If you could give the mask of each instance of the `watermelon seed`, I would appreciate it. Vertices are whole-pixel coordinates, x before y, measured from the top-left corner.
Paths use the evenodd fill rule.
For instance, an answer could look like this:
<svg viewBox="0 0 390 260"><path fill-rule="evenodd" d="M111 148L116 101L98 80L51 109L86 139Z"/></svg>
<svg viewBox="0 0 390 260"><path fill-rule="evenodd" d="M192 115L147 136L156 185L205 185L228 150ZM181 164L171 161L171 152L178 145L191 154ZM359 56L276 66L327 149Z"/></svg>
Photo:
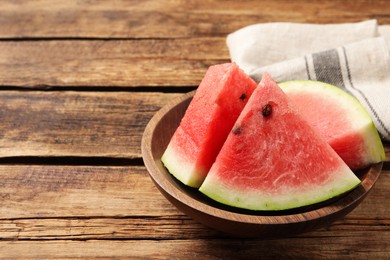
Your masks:
<svg viewBox="0 0 390 260"><path fill-rule="evenodd" d="M240 134L242 130L241 131L241 127L237 126L234 126L232 130L232 133L236 135Z"/></svg>
<svg viewBox="0 0 390 260"><path fill-rule="evenodd" d="M272 111L272 107L268 102L267 104L263 106L262 111L262 115L265 117L267 117L271 115Z"/></svg>
<svg viewBox="0 0 390 260"><path fill-rule="evenodd" d="M246 99L246 95L244 92L240 97L239 99L243 101Z"/></svg>

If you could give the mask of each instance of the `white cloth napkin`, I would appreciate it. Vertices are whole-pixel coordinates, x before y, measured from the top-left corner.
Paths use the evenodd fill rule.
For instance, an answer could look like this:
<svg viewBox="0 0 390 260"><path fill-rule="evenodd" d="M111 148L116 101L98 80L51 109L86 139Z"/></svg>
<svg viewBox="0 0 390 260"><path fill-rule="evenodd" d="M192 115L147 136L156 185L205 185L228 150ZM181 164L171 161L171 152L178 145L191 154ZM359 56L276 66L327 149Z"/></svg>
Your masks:
<svg viewBox="0 0 390 260"><path fill-rule="evenodd" d="M375 19L357 23L329 24L270 23L250 25L228 35L227 44L232 61L236 63L255 80L259 81L263 73L267 72L278 82L297 79L307 79L323 81L338 86L356 97L368 111L381 136L385 140L390 141L390 25L378 26Z"/></svg>

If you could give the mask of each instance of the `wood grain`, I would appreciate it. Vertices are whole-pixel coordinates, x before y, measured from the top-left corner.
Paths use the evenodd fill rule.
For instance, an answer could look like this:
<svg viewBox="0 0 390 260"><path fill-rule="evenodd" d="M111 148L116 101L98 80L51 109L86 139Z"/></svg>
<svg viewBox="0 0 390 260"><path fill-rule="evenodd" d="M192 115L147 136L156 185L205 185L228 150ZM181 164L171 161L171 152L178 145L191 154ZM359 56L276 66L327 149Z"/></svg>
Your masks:
<svg viewBox="0 0 390 260"><path fill-rule="evenodd" d="M78 240L82 241L95 239L100 240L118 239L125 240L141 240L139 239L165 240L172 239L183 240L205 238L230 238L228 235L209 228L195 221L184 215L179 214L165 217L158 216L128 217L117 218L103 217L88 217L84 218L80 217L58 218L37 218L4 220L0 220L0 236L1 240L20 241L26 240L30 241L34 240L39 241L64 240ZM296 236L297 237L328 238L341 234L345 237L349 236L352 237L359 233L368 232L390 232L390 219L371 219L357 218L352 212L352 214L335 222L328 227L317 230Z"/></svg>
<svg viewBox="0 0 390 260"><path fill-rule="evenodd" d="M52 165L0 165L0 182L3 186L0 190L0 220L5 224L9 220L37 218L73 218L80 217L87 218L91 217L102 218L129 218L138 219L145 218L145 221L156 222L171 224L176 221L179 229L183 218L178 216L184 215L177 210L159 193L143 166L90 166ZM390 170L384 170L368 197L346 218L357 221L366 221L372 224L380 226L389 220L390 212L390 201L386 198L390 197ZM138 221L132 223L137 226ZM133 220L124 220L129 223ZM35 221L30 221L32 226Z"/></svg>
<svg viewBox="0 0 390 260"><path fill-rule="evenodd" d="M112 158L141 158L141 138L147 123L158 110L170 101L184 94L149 92L93 92L59 91L48 92L44 91L1 91L2 107L0 111L0 158L35 156L40 157L102 157L106 156ZM385 143L387 160L390 161L390 144Z"/></svg>
<svg viewBox="0 0 390 260"><path fill-rule="evenodd" d="M0 259L93 259L97 258L164 259L170 258L235 259L241 258L252 259L276 257L281 258L336 258L385 259L389 257L390 225L390 164L386 162L380 179L361 205L348 215L326 228L291 238L275 240L235 239L201 225L180 212L159 193L142 165L140 146L142 132L152 115L170 100L197 86L209 65L229 61L229 55L225 44L226 34L252 23L289 21L294 22L331 23L354 22L377 18L380 24L390 24L390 2L385 0L372 1L366 0L349 1L335 0L311 1L266 0L230 1L211 0L199 1L167 0L121 0L107 1L99 0L37 1L15 0L0 2L0 255ZM390 145L386 143L386 156L390 159Z"/></svg>
<svg viewBox="0 0 390 260"><path fill-rule="evenodd" d="M1 91L2 107L0 111L0 157L25 156L69 156L73 157L77 156L100 157L141 158L141 137L147 123L154 114L158 110L169 100L182 94L145 92L85 92L63 91L46 92L42 91Z"/></svg>
<svg viewBox="0 0 390 260"><path fill-rule="evenodd" d="M264 240L222 239L164 240L118 240L56 241L0 241L0 259L18 258L29 259L65 259L86 258L91 259L95 258L168 259L189 259L193 258L212 259L254 259L270 257L308 259L330 258L335 259L345 258L364 259L386 259L388 255L388 243L390 236L390 232L381 232L373 233L361 231L356 232L332 233L334 237L302 237L295 239Z"/></svg>
<svg viewBox="0 0 390 260"><path fill-rule="evenodd" d="M156 87L177 86L197 86L200 82L209 66L215 64L229 61L229 56L224 38L215 38L178 39L156 40L131 40L109 41L102 40L86 41L75 41L71 40L59 41L10 41L0 42L0 86L46 87L59 87L63 86L80 87L121 87L152 86Z"/></svg>
<svg viewBox="0 0 390 260"><path fill-rule="evenodd" d="M0 182L2 186L0 193L0 219L21 218L80 217L120 217L129 216L135 218L158 216L178 216L178 211L165 200L155 187L143 166L108 166L104 167L82 166L42 166L0 165Z"/></svg>
<svg viewBox="0 0 390 260"><path fill-rule="evenodd" d="M280 256L298 257L305 251L305 257L348 257L351 253L355 257L385 257L388 253L388 241L390 233L390 207L388 198L390 194L390 171L383 172L376 186L363 203L350 214L326 228L301 235L294 239L260 240L232 239L223 234L205 227L182 214L170 205L158 192L143 167L120 167L56 166L39 165L35 166L3 165L0 169L0 181L3 185L0 195L1 199L0 204L0 259L18 258L29 259L56 258L135 257L158 258L159 256L172 257L178 256L187 258L192 255L216 258L236 258L244 255L248 258L257 258L260 252L263 256Z"/></svg>
<svg viewBox="0 0 390 260"><path fill-rule="evenodd" d="M103 240L112 239L133 240L148 239L157 240L178 239L219 238L227 237L225 235L202 225L184 215L178 214L164 217L159 216L126 217L120 218L96 217L60 218L30 219L0 220L0 236L2 240L44 240L48 241L53 240L85 240L96 239Z"/></svg>
<svg viewBox="0 0 390 260"><path fill-rule="evenodd" d="M142 1L127 1L123 0L111 1L80 1L76 0L66 1L49 1L41 0L35 1L20 0L16 1L4 1L0 3L0 38L19 38L24 37L45 38L99 38L178 38L200 36L223 36L239 28L254 23L280 21L322 23L354 22L366 19L378 19L380 23L390 23L390 17L388 13L390 3L385 0L371 2L366 0L350 1L331 0L315 1L300 0L291 2L287 0L273 1L264 0L256 1L216 1L212 0L198 1L160 1L156 0Z"/></svg>

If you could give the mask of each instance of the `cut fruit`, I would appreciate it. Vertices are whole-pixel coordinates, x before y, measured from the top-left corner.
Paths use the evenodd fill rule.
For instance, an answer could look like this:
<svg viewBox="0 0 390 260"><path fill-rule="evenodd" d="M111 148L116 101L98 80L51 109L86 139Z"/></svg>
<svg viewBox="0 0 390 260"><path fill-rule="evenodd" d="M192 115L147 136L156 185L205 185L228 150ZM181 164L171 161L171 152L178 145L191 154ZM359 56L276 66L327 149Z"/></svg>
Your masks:
<svg viewBox="0 0 390 260"><path fill-rule="evenodd" d="M189 186L198 188L201 184L214 161L232 127L256 86L256 83L233 63L216 65L211 66L199 86L180 124L169 143L167 148L163 155L161 160L172 175L185 184Z"/></svg>
<svg viewBox="0 0 390 260"><path fill-rule="evenodd" d="M346 92L335 86L316 81L303 80L301 81L290 81L278 84L287 95L300 112L304 115L314 129L322 136L347 164L353 170L363 168L375 163L385 160L385 155L384 148L374 124L365 108L352 96Z"/></svg>
<svg viewBox="0 0 390 260"><path fill-rule="evenodd" d="M330 146L313 129L294 107L288 98L271 78L265 73L261 82L252 95L236 122L201 187L200 191L211 198L224 204L236 207L254 210L283 210L305 206L321 202L342 194L359 185L360 181Z"/></svg>

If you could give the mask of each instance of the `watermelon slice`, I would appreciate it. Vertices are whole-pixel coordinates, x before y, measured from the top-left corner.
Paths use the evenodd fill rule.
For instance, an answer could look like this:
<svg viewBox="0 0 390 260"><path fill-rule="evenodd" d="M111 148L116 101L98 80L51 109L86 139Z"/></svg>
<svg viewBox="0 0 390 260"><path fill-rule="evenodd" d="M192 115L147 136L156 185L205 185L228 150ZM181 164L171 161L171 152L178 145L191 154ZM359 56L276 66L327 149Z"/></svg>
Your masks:
<svg viewBox="0 0 390 260"><path fill-rule="evenodd" d="M290 81L278 84L298 109L306 118L314 129L322 136L347 164L353 170L363 168L375 163L385 160L385 154L382 142L376 129L368 113L360 103L351 95L337 87L324 83L316 81Z"/></svg>
<svg viewBox="0 0 390 260"><path fill-rule="evenodd" d="M313 129L294 107L284 93L266 73L237 120L201 187L200 191L214 200L231 206L253 210L282 210L300 207L324 201L344 193L359 185L360 181L337 154Z"/></svg>
<svg viewBox="0 0 390 260"><path fill-rule="evenodd" d="M203 181L231 129L257 84L248 76L234 63L228 63L211 66L207 71L194 96L179 126L170 141L161 159L163 163L172 175L185 184L192 187L199 187Z"/></svg>

